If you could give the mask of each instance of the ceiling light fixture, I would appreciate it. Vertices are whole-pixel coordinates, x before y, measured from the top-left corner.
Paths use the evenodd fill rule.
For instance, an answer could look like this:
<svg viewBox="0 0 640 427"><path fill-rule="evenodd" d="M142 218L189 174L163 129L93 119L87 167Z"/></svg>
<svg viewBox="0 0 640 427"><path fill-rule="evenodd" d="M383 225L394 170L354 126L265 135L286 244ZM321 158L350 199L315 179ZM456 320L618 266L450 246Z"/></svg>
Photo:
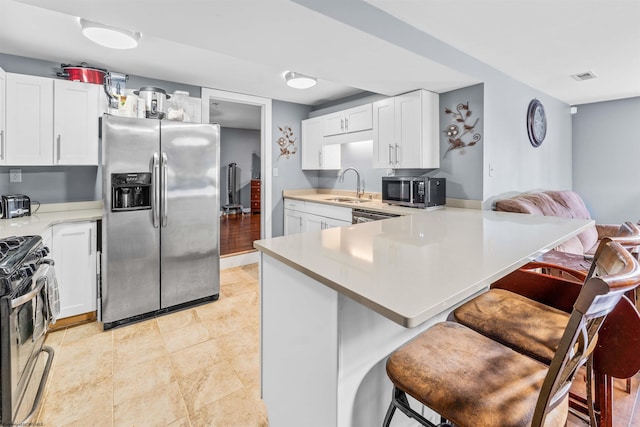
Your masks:
<svg viewBox="0 0 640 427"><path fill-rule="evenodd" d="M103 46L115 49L131 49L137 47L141 34L137 32L122 29L94 22L88 21L84 19L80 19L80 23L83 35L93 42Z"/></svg>
<svg viewBox="0 0 640 427"><path fill-rule="evenodd" d="M313 77L308 76L298 73L290 71L287 71L284 76L287 85L293 88L300 89L307 89L312 87L317 84L317 79Z"/></svg>

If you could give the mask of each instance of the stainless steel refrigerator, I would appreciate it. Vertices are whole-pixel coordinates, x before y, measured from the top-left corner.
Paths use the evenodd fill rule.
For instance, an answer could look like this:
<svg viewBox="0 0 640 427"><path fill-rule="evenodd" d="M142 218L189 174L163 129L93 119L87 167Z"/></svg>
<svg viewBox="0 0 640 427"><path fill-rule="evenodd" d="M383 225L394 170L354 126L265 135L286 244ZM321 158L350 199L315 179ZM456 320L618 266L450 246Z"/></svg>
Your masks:
<svg viewBox="0 0 640 427"><path fill-rule="evenodd" d="M103 182L102 265L100 293L100 317L105 329L190 305L217 299L219 294L219 152L220 129L218 125L185 123L165 120L127 118L104 114L102 121L102 168Z"/></svg>

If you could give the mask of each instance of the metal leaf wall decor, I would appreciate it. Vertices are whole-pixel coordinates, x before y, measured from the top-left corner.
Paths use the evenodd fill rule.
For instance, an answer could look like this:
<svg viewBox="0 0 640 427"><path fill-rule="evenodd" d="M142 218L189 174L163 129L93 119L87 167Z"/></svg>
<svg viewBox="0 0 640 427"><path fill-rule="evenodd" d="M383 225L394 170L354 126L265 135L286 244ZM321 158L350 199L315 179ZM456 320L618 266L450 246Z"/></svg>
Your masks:
<svg viewBox="0 0 640 427"><path fill-rule="evenodd" d="M285 156L285 158L289 159L289 157L297 152L297 148L295 144L296 139L290 126L278 126L278 128L283 135L276 141L280 148L280 154L278 158Z"/></svg>
<svg viewBox="0 0 640 427"><path fill-rule="evenodd" d="M469 101L465 104L462 103L458 104L455 112L446 107L444 113L451 115L454 123L448 126L443 132L447 135L449 146L444 155L443 158L447 155L449 151L456 150L461 150L461 154L464 154L464 148L473 146L481 140L481 135L473 131L480 118L476 118L472 125L470 124L472 113L469 107Z"/></svg>

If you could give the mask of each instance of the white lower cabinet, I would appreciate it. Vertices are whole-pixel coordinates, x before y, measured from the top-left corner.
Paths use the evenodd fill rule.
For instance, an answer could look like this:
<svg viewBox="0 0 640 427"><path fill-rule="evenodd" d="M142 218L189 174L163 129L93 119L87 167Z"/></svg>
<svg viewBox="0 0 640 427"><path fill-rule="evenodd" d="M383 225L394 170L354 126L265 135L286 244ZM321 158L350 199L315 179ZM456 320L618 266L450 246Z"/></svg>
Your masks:
<svg viewBox="0 0 640 427"><path fill-rule="evenodd" d="M339 227L351 224L351 208L336 206L320 203L315 203L289 199L285 199L284 216L284 234L286 235L310 231L317 231L325 229Z"/></svg>
<svg viewBox="0 0 640 427"><path fill-rule="evenodd" d="M290 209L284 208L284 235L294 234L303 232L303 216L306 215L302 212Z"/></svg>
<svg viewBox="0 0 640 427"><path fill-rule="evenodd" d="M55 263L56 276L58 281L60 300L60 312L59 319L96 311L97 285L97 226L96 221L91 222L84 222L60 224L54 225L51 229L50 253L49 257L53 259ZM46 241L46 234L42 237Z"/></svg>

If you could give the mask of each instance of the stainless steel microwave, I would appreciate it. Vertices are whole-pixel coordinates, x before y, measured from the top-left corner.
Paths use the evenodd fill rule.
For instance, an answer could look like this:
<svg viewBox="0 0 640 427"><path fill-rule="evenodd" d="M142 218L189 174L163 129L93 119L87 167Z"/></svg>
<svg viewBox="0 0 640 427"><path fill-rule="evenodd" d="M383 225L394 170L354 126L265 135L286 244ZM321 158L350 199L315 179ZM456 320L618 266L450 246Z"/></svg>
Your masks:
<svg viewBox="0 0 640 427"><path fill-rule="evenodd" d="M420 176L396 176L392 177L382 177L382 199L384 203L419 208L424 208L444 205L446 200L446 179Z"/></svg>

